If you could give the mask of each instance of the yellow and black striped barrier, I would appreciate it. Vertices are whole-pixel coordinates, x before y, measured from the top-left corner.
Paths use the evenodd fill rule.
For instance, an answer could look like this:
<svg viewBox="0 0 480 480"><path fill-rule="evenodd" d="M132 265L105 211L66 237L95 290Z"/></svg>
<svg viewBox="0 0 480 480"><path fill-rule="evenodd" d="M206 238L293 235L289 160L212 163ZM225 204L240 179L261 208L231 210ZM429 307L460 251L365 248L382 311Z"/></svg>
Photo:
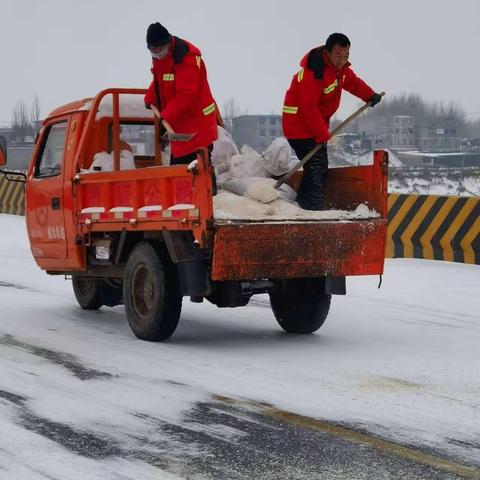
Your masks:
<svg viewBox="0 0 480 480"><path fill-rule="evenodd" d="M0 176L0 213L20 215L24 215L25 209L24 183L18 182L8 181L4 176Z"/></svg>
<svg viewBox="0 0 480 480"><path fill-rule="evenodd" d="M458 262L480 265L480 197L390 194L388 201L388 217L389 221L386 256L392 258L417 258Z"/></svg>

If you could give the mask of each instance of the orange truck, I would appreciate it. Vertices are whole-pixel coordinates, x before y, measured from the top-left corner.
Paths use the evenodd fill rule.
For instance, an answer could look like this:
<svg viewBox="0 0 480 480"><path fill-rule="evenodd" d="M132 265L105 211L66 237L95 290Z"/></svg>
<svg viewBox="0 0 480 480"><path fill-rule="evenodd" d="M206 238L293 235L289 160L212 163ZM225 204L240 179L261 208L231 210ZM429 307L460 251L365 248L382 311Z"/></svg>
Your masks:
<svg viewBox="0 0 480 480"><path fill-rule="evenodd" d="M158 119L142 105L145 90L113 88L102 91L93 98L73 102L56 109L44 120L26 177L26 221L32 254L38 266L49 274L71 276L75 297L83 309L94 310L104 306L124 305L128 322L134 334L140 339L161 341L172 335L179 321L183 296L194 302L209 301L219 307L245 306L254 294L269 294L272 310L280 326L290 333L312 333L322 326L328 314L332 294L346 294L345 277L353 275L379 275L383 273L387 223L387 152L375 151L373 165L330 169L326 189L327 203L338 209L353 209L363 202L380 214L374 218L336 221L314 220L278 221L239 219L221 220L214 217L211 167L205 150L199 150L196 165L163 165ZM122 168L122 147L128 139L134 164ZM109 170L91 167L100 152L113 163ZM5 164L7 155L5 143L0 140L0 165Z"/></svg>

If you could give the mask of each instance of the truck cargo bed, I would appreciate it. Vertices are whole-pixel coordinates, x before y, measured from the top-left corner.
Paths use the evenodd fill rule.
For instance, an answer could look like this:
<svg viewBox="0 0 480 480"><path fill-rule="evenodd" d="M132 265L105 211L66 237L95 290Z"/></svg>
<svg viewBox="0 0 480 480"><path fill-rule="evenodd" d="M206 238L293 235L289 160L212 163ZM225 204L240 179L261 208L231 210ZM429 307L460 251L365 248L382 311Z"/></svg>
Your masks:
<svg viewBox="0 0 480 480"><path fill-rule="evenodd" d="M229 215L224 211L213 220L215 228L212 273L212 280L266 279L331 276L383 274L387 220L387 175L388 157L384 151L375 151L373 165L358 167L337 168L329 170L325 190L327 204L331 210L320 212L312 212L289 210L294 215L289 218L279 217L265 209L265 218L253 217L248 212L244 215ZM218 214L218 202L214 201L215 213ZM294 182L300 182L300 171Z"/></svg>

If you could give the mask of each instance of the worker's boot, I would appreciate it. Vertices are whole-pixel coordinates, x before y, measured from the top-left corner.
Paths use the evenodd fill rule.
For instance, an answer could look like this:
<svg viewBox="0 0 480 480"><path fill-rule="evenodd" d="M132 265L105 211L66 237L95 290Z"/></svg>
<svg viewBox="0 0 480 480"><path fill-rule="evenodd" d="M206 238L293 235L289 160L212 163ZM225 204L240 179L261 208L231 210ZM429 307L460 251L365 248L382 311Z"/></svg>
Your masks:
<svg viewBox="0 0 480 480"><path fill-rule="evenodd" d="M296 201L302 209L307 210L317 211L326 210L328 209L324 200L317 200L319 199L313 200L308 198L298 197L298 194L296 200Z"/></svg>
<svg viewBox="0 0 480 480"><path fill-rule="evenodd" d="M326 146L323 146L304 166L304 173L300 187L297 196L297 201L301 208L308 210L325 210L326 206L324 194L324 183L328 168L328 159Z"/></svg>

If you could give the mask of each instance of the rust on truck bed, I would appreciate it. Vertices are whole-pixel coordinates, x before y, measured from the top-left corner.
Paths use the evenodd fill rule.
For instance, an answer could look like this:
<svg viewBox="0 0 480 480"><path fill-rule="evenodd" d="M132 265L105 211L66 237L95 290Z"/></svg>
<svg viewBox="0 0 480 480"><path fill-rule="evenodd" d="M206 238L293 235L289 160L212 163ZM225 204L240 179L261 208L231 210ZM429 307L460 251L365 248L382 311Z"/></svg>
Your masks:
<svg viewBox="0 0 480 480"><path fill-rule="evenodd" d="M375 220L310 222L294 223L252 223L225 225L217 225L216 229L212 271L212 279L216 281L269 278L317 277L325 275L338 276L379 274L383 273L385 238L387 222L384 218Z"/></svg>

